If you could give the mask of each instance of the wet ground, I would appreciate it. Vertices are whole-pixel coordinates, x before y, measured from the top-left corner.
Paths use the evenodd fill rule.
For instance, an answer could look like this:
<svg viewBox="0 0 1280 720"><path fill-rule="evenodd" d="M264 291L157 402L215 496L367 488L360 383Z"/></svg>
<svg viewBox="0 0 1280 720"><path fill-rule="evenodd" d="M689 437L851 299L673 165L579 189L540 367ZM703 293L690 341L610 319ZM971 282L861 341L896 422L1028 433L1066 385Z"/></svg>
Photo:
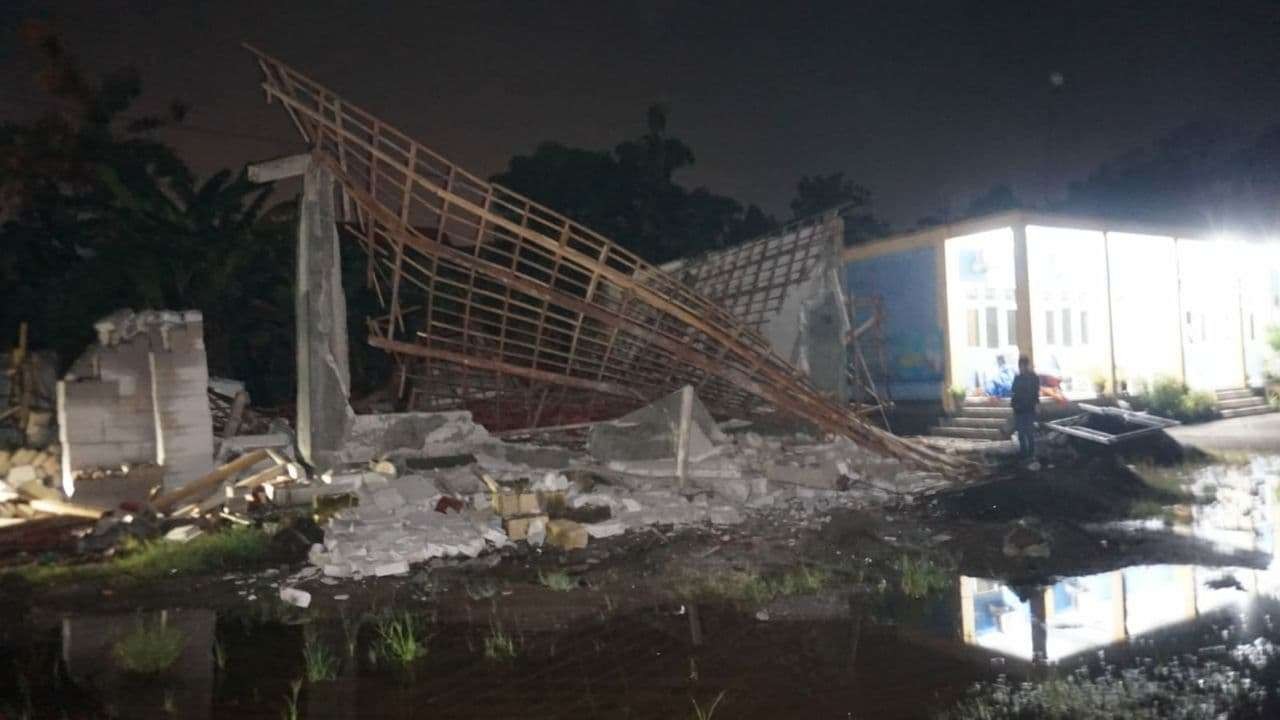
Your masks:
<svg viewBox="0 0 1280 720"><path fill-rule="evenodd" d="M1164 467L1142 460L1098 459L1030 474L1011 469L987 483L875 512L781 513L729 530L641 531L595 544L586 555L533 551L436 567L401 580L305 584L314 601L306 611L278 601L278 585L302 565L124 588L78 585L36 590L9 579L1 589L0 717L367 718L822 717L855 718L1042 716L1050 705L1084 718L1090 708L1112 707L1111 716L1280 717L1274 642L1280 642L1280 565L1276 559L1280 455L1257 454ZM173 639L173 663L147 677L121 668L138 659L118 648L141 628Z"/></svg>

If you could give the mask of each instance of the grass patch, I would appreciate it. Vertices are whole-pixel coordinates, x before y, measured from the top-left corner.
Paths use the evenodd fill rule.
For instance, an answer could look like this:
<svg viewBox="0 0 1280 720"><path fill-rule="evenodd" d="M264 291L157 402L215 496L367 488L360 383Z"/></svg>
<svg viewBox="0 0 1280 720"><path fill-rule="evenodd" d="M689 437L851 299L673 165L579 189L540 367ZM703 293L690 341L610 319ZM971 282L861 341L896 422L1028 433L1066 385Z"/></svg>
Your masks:
<svg viewBox="0 0 1280 720"><path fill-rule="evenodd" d="M304 629L304 637L303 654L306 677L307 681L312 683L332 681L337 677L339 666L339 660L336 654L325 644L319 639L318 634L312 626L308 625Z"/></svg>
<svg viewBox="0 0 1280 720"><path fill-rule="evenodd" d="M505 661L514 659L519 655L514 639L503 631L501 626L491 626L490 634L484 638L484 655L486 659L494 661Z"/></svg>
<svg viewBox="0 0 1280 720"><path fill-rule="evenodd" d="M576 580L572 576L565 572L561 571L552 571L545 574L540 571L538 577L541 585L555 591L562 592L567 592L576 588L578 584Z"/></svg>
<svg viewBox="0 0 1280 720"><path fill-rule="evenodd" d="M156 675L166 670L174 664L180 656L186 643L186 636L181 630L169 627L162 621L151 623L145 623L140 620L136 629L119 639L113 647L113 655L123 670L140 675Z"/></svg>
<svg viewBox="0 0 1280 720"><path fill-rule="evenodd" d="M899 586L903 594L910 598L921 599L951 586L954 573L950 567L927 557L915 557L903 555L898 558L897 568L899 575Z"/></svg>
<svg viewBox="0 0 1280 720"><path fill-rule="evenodd" d="M1150 518L1165 515L1165 506L1161 503L1151 500L1140 500L1132 503L1129 509L1129 516L1136 518Z"/></svg>
<svg viewBox="0 0 1280 720"><path fill-rule="evenodd" d="M721 691L708 707L704 710L699 704L695 698L690 698L694 708L693 717L697 720L712 720L718 707L726 694L726 691Z"/></svg>
<svg viewBox="0 0 1280 720"><path fill-rule="evenodd" d="M298 700L302 682L301 678L293 680L290 684L290 688L291 694L285 696L285 706L281 713L282 720L298 720L299 716L299 711Z"/></svg>
<svg viewBox="0 0 1280 720"><path fill-rule="evenodd" d="M160 540L144 542L139 541L126 545L119 554L105 561L78 565L32 564L18 567L12 570L34 584L44 584L96 580L108 582L133 582L154 580L170 576L212 573L259 565L266 559L270 539L263 530L237 527L199 536L185 543L179 543Z"/></svg>
<svg viewBox="0 0 1280 720"><path fill-rule="evenodd" d="M377 621L376 629L378 637L377 650L382 657L406 665L428 654L426 641L413 615L407 612L389 615Z"/></svg>
<svg viewBox="0 0 1280 720"><path fill-rule="evenodd" d="M830 583L832 575L828 572L818 568L799 567L776 576L766 576L751 570L724 570L691 577L676 585L676 595L687 598L729 601L757 605L765 604L776 598L817 593Z"/></svg>

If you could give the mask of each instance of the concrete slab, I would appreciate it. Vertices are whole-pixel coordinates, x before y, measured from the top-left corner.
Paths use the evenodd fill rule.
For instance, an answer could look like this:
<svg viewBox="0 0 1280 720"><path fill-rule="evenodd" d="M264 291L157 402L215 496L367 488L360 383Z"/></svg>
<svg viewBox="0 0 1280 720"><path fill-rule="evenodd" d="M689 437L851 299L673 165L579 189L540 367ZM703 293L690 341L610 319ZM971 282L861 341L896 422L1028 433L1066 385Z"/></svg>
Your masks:
<svg viewBox="0 0 1280 720"><path fill-rule="evenodd" d="M676 431L680 423L681 392L677 391L647 406L613 421L593 426L588 437L588 450L593 457L605 463L645 461L674 458L676 454ZM695 396L693 404L692 423L689 445L689 461L695 462L708 458L718 451L718 445L726 443L727 439L704 406Z"/></svg>

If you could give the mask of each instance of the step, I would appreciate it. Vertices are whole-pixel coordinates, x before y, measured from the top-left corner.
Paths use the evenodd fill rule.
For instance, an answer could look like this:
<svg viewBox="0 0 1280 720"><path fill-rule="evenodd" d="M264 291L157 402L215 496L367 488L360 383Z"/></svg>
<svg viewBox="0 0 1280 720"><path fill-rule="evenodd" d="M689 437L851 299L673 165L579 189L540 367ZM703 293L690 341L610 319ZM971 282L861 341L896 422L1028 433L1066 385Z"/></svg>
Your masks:
<svg viewBox="0 0 1280 720"><path fill-rule="evenodd" d="M1243 398L1220 400L1216 403L1218 409L1222 411L1252 407L1260 405L1267 405L1264 399L1251 395Z"/></svg>
<svg viewBox="0 0 1280 720"><path fill-rule="evenodd" d="M1266 404L1260 404L1258 405L1234 409L1222 410L1220 413L1223 418L1230 418L1245 417L1266 414L1275 412L1275 409Z"/></svg>
<svg viewBox="0 0 1280 720"><path fill-rule="evenodd" d="M961 409L957 417L984 418L1007 418L1013 415L1012 408L1007 406L1003 407L993 407L971 406L967 405Z"/></svg>
<svg viewBox="0 0 1280 720"><path fill-rule="evenodd" d="M992 440L997 441L1007 439L1000 431L986 428L952 427L939 426L930 429L930 434L934 436L981 440Z"/></svg>
<svg viewBox="0 0 1280 720"><path fill-rule="evenodd" d="M1230 389L1219 390L1214 393L1219 401L1233 400L1256 397L1255 393L1251 390L1247 388L1234 388Z"/></svg>
<svg viewBox="0 0 1280 720"><path fill-rule="evenodd" d="M941 419L940 425L946 427L957 427L980 428L1002 430L1006 425L1007 419L1000 417L969 417L963 416L949 417Z"/></svg>
<svg viewBox="0 0 1280 720"><path fill-rule="evenodd" d="M1011 407L1011 398L966 398L964 405L965 409L972 408L1001 407Z"/></svg>

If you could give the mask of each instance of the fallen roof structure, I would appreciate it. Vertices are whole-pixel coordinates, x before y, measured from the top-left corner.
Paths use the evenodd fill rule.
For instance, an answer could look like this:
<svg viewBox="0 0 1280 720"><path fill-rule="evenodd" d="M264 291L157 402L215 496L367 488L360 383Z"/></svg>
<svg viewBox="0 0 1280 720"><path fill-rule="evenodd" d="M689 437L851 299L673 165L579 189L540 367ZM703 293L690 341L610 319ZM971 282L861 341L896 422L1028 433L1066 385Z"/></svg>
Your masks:
<svg viewBox="0 0 1280 720"><path fill-rule="evenodd" d="M1177 421L1156 416L1143 412L1136 412L1113 407L1102 407L1084 403L1077 404L1084 413L1046 423L1047 427L1061 433L1104 445L1114 445L1161 432L1165 429L1179 425Z"/></svg>
<svg viewBox="0 0 1280 720"><path fill-rule="evenodd" d="M429 408L466 406L483 422L519 416L525 426L563 423L570 408L578 420L614 417L691 384L713 413L738 416L777 410L897 458L932 468L958 468L964 462L868 425L846 406L823 397L800 371L774 354L768 340L722 307L604 237L543 206L470 173L272 57L246 45L258 60L267 97L283 104L319 164L332 173L341 192L343 218L370 259L368 278L387 314L369 320L370 344L397 355L406 373L412 368L434 388Z"/></svg>

